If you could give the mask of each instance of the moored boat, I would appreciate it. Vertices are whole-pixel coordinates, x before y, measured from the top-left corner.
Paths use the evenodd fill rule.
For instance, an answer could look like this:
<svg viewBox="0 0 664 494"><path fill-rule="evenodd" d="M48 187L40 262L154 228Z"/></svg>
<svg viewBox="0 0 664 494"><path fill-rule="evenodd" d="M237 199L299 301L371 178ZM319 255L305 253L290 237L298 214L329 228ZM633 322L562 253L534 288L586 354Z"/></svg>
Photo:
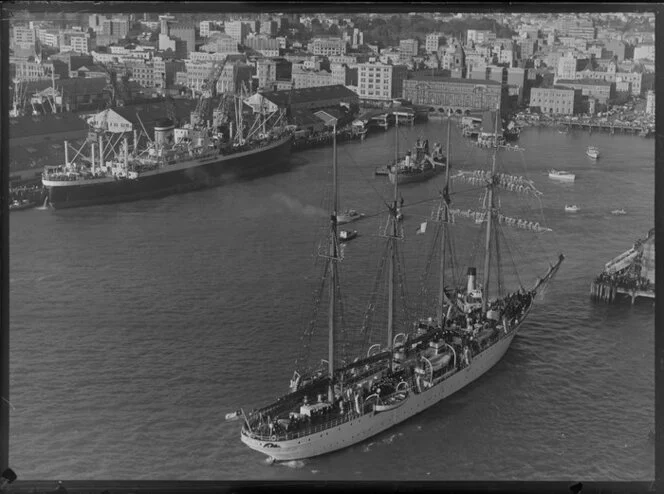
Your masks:
<svg viewBox="0 0 664 494"><path fill-rule="evenodd" d="M593 159L598 159L599 157L599 149L593 146L589 146L586 151L587 156L588 156Z"/></svg>
<svg viewBox="0 0 664 494"><path fill-rule="evenodd" d="M576 205L565 205L564 210L567 212L576 212L580 211L580 207Z"/></svg>
<svg viewBox="0 0 664 494"><path fill-rule="evenodd" d="M625 215L627 214L624 208L619 208L621 209L616 209L611 211L611 214L614 215Z"/></svg>
<svg viewBox="0 0 664 494"><path fill-rule="evenodd" d="M398 158L399 153L398 148L399 134L398 136L399 120L397 117L396 124L396 136L395 159L393 164L389 169L388 175L391 183L396 183L403 184L424 181L444 172L447 168L448 164L447 159L443 154L441 145L437 143L434 144L433 151L429 153L429 144L428 139L421 138L417 140L412 155L409 150L403 159ZM449 133L450 125L448 121L448 148L449 146Z"/></svg>
<svg viewBox="0 0 664 494"><path fill-rule="evenodd" d="M97 137L85 142L71 157L69 143L65 141L65 160L63 164L45 167L42 178L50 206L55 209L87 206L151 198L216 186L235 179L249 179L277 171L289 163L292 138L286 127L285 112L278 110L268 115L262 113L254 115L253 122L243 122L242 111L236 111L236 122L230 122L227 132L220 126L214 127L200 120L201 109L191 114L191 122L178 127L168 118L158 121L152 137L134 130L131 152L128 133L120 134L101 129L93 129ZM84 155L84 149L90 144L90 156ZM146 145L141 147L141 139ZM242 129L233 133L233 129Z"/></svg>

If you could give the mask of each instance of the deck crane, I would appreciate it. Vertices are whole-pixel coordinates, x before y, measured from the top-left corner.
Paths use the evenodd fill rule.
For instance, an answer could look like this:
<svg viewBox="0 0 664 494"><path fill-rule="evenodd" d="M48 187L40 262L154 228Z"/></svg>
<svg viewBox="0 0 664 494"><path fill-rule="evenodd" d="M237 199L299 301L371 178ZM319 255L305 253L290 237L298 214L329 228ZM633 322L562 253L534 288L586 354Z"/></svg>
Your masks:
<svg viewBox="0 0 664 494"><path fill-rule="evenodd" d="M208 77L203 82L201 89L201 95L197 103L197 105L192 115L192 124L195 125L203 122L211 98L213 98L216 94L216 86L225 66L225 61L226 60L214 63Z"/></svg>

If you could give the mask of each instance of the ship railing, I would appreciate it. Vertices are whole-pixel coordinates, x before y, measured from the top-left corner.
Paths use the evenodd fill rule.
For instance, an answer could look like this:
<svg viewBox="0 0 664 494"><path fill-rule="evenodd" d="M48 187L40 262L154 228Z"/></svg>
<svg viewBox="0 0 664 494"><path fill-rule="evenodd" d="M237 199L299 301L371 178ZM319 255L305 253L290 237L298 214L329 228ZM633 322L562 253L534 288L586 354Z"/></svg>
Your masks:
<svg viewBox="0 0 664 494"><path fill-rule="evenodd" d="M250 431L246 433L254 439L264 441L283 441L297 439L325 431L359 417L362 415L354 411L350 411L342 416L313 426L304 427L296 431L283 433L275 433L270 435L258 434Z"/></svg>

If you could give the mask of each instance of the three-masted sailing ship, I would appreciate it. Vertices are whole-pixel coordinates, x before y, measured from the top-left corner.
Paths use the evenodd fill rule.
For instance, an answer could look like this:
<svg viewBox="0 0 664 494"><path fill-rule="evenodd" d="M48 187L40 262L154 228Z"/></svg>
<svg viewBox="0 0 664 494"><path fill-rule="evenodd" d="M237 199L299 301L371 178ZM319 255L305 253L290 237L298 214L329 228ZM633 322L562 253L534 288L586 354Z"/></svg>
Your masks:
<svg viewBox="0 0 664 494"><path fill-rule="evenodd" d="M507 189L522 178L497 173L495 156L498 148L494 146L491 170L481 174L485 197L482 222L475 222L486 229L483 278L478 279L476 266L468 266L466 283L448 288L445 259L451 254L450 236L456 212L451 206L449 166L445 175L445 185L431 217L436 226L435 246L440 250L439 289L435 311L407 324L408 330L397 332L396 282L400 273L398 245L404 236L403 220L398 207L398 182L394 182L394 195L388 206L388 221L381 233L386 242L388 281L386 333L379 344L368 345L356 360L340 362L337 318L338 290L338 266L343 257L337 233L337 170L335 141L333 155L333 196L325 258L325 271L329 284L328 343L327 365L316 372L294 372L289 393L270 404L243 416L241 440L249 447L277 461L304 459L332 452L363 441L408 419L461 389L485 373L501 359L533 307L536 295L551 281L564 259L563 254L534 285L506 294L501 289L492 294L489 289L489 275L496 256L491 255L497 241L496 228L505 222L496 199L496 188ZM461 175L456 178L478 180L479 174ZM426 230L426 222L420 226L420 234ZM448 145L446 162L450 163Z"/></svg>

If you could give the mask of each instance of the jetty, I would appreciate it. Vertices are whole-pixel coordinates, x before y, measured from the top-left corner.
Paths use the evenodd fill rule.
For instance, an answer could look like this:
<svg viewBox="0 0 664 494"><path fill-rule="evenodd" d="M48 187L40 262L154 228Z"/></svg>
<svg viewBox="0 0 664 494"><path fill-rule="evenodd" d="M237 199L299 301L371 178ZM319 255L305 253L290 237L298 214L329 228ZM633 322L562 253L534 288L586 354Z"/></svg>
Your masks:
<svg viewBox="0 0 664 494"><path fill-rule="evenodd" d="M590 295L593 300L608 303L613 303L624 297L630 298L633 305L638 298L655 299L655 228L649 231L647 238L636 241L633 247L606 263L603 271L591 282Z"/></svg>

